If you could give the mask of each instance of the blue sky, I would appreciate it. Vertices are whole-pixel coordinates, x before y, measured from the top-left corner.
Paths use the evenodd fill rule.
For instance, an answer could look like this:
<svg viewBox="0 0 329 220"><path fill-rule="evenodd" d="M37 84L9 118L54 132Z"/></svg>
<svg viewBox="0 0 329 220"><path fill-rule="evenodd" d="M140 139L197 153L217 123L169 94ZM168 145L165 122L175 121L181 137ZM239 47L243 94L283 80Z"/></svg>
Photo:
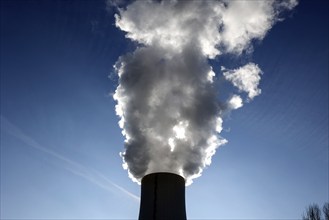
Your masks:
<svg viewBox="0 0 329 220"><path fill-rule="evenodd" d="M138 216L140 187L129 179L126 171L122 169L122 160L119 155L123 148L123 139L114 108L115 102L111 96L117 86L118 80L112 68L119 56L135 49L136 45L124 37L124 33L114 26L114 11L106 11L105 1L1 1L1 201L1 219L134 219ZM304 0L280 22L274 25L262 42L255 42L253 55L241 57L227 56L210 61L218 74L221 65L235 66L248 60L258 63L264 73L260 85L262 94L225 118L221 135L230 142L218 149L212 163L194 183L186 189L187 214L189 219L293 219L300 218L306 206L314 202L321 205L328 200L328 13L328 2L323 0L311 1Z"/></svg>

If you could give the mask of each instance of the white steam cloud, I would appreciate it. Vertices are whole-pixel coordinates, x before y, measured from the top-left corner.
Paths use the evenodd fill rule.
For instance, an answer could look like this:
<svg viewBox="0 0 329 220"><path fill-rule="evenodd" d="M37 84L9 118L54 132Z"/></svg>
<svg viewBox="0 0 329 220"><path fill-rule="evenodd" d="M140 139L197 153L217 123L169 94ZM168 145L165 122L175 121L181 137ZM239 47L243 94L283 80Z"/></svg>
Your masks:
<svg viewBox="0 0 329 220"><path fill-rule="evenodd" d="M124 168L128 170L129 176L138 183L145 174L156 172L171 172L184 176L188 184L192 183L192 179L200 176L204 168L209 165L217 147L228 142L218 134L222 131L223 113L243 106L243 99L238 95L234 94L220 105L217 96L219 88L215 86L216 75L208 60L228 53L239 55L244 51L251 52L252 48L251 44L252 40L261 40L272 26L279 18L280 11L291 9L296 5L297 1L256 1L180 1L176 0L160 1L134 1L124 8L117 8L119 13L115 15L117 27L126 32L126 37L138 43L138 47L134 52L121 56L115 65L115 69L119 77L119 84L113 97L117 101L116 112L121 119L119 125L125 138L125 150L121 153ZM228 80L241 92L247 92L249 102L262 91L258 87L262 70L255 64L249 63L244 66L233 70L222 69L224 79Z"/></svg>
<svg viewBox="0 0 329 220"><path fill-rule="evenodd" d="M230 81L236 87L241 91L248 93L248 98L251 99L261 94L261 89L258 88L259 83L261 78L260 75L262 72L258 66L253 63L249 63L237 69L231 70L226 70L226 69L222 67L223 74L226 80Z"/></svg>
<svg viewBox="0 0 329 220"><path fill-rule="evenodd" d="M231 110L237 109L242 107L243 105L243 101L241 97L237 95L234 95L228 100L227 105L228 109Z"/></svg>

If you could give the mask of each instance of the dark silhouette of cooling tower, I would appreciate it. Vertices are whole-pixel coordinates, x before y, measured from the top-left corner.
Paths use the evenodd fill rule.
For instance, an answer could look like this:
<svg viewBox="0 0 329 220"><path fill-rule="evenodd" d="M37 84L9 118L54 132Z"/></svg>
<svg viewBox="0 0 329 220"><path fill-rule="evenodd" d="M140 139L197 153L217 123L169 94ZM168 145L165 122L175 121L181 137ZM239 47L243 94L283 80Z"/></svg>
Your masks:
<svg viewBox="0 0 329 220"><path fill-rule="evenodd" d="M154 174L149 174L143 177L142 181L141 190L141 200L140 207L139 220L186 220L185 199L185 179L181 176L171 173L152 173Z"/></svg>

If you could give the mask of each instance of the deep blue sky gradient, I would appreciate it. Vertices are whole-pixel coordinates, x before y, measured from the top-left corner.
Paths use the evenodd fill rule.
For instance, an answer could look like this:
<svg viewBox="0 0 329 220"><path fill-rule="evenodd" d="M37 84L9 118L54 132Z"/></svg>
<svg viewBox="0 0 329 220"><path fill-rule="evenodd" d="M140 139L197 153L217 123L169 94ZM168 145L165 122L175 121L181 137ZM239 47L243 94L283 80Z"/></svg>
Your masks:
<svg viewBox="0 0 329 220"><path fill-rule="evenodd" d="M133 50L136 45L124 38L124 34L114 27L114 11L108 12L104 1L28 1L2 0L1 5L1 190L1 219L31 218L58 219L102 218L111 219L137 219L139 203L126 193L103 179L99 172L114 183L139 197L139 186L131 181L121 166L122 162L119 153L123 148L123 140L114 109L115 103L111 96L117 85L117 79L112 68L119 56ZM263 94L225 118L222 136L230 142L218 150L211 166L204 171L203 175L187 188L187 211L189 219L221 219L225 218L256 219L298 219L308 204L315 202L321 205L328 200L328 25L329 6L326 0L307 1L302 0L293 12L285 15L285 20L276 24L263 41L254 43L254 54L242 57L226 56L211 62L220 80L220 66L237 67L250 61L257 63L264 72L260 86Z"/></svg>

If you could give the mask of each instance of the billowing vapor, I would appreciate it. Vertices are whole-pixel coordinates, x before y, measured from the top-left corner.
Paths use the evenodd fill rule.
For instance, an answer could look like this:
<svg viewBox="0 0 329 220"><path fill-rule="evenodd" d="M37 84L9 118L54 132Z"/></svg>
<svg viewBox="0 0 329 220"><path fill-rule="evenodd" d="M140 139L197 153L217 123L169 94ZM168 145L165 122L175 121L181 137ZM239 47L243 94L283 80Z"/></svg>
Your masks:
<svg viewBox="0 0 329 220"><path fill-rule="evenodd" d="M128 170L129 176L138 183L145 174L156 172L172 172L183 176L189 185L193 179L200 176L204 168L211 164L211 159L217 148L228 142L218 134L222 131L223 113L242 107L244 102L250 101L262 92L258 87L262 71L255 63L249 63L235 69L227 69L222 66L222 78L232 83L239 93L244 92L248 95L244 101L239 94L234 94L227 100L219 100L218 95L221 91L215 82L220 74L216 75L208 61L215 58L229 53L238 56L244 53L252 53L252 40L261 40L276 21L280 19L280 11L289 10L297 5L297 1L262 1L180 1L176 0L160 1L134 1L123 9L112 2L116 6L119 13L115 15L117 27L126 32L126 37L138 43L137 49L133 52L121 56L115 65L115 69L119 77L119 84L113 97L117 101L116 112L120 118L119 125L125 138L125 150L121 153L124 168Z"/></svg>

